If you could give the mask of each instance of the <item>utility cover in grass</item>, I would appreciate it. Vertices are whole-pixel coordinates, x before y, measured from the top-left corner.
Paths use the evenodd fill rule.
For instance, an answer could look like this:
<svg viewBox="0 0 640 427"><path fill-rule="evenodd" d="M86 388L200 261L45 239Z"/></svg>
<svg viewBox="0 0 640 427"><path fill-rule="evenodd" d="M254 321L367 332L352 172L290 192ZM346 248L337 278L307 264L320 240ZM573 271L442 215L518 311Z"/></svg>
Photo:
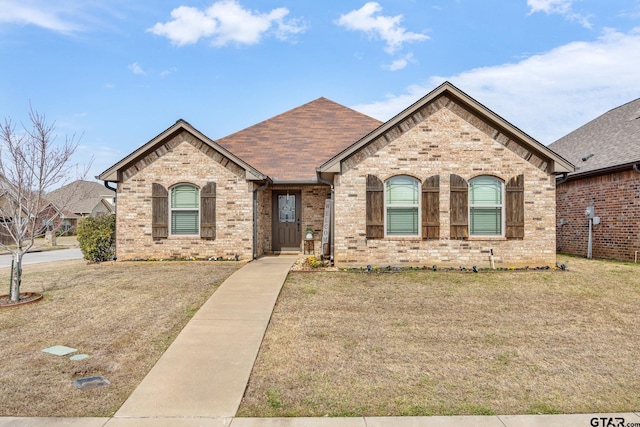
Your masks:
<svg viewBox="0 0 640 427"><path fill-rule="evenodd" d="M103 386L110 385L110 381L106 378L102 376L93 376L89 377L81 378L74 380L74 386L78 389L87 390Z"/></svg>
<svg viewBox="0 0 640 427"><path fill-rule="evenodd" d="M73 353L77 351L77 349L72 348L65 346L60 345L56 345L42 350L40 351L58 356L64 356Z"/></svg>
<svg viewBox="0 0 640 427"><path fill-rule="evenodd" d="M89 357L89 355L85 354L78 354L70 357L70 360L75 361L83 360Z"/></svg>

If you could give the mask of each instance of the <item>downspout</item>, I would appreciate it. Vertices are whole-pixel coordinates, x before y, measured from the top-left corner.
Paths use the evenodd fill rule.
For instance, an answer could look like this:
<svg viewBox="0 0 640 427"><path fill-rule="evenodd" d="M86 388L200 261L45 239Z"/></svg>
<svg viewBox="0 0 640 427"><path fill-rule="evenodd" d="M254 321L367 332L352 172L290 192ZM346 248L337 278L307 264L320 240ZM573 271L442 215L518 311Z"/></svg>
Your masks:
<svg viewBox="0 0 640 427"><path fill-rule="evenodd" d="M556 186L560 184L562 184L568 180L568 174L567 172L563 172L561 178L556 181Z"/></svg>
<svg viewBox="0 0 640 427"><path fill-rule="evenodd" d="M330 255L330 261L331 265L334 265L334 240L335 210L334 206L335 202L335 191L333 182L322 178L321 173L317 170L317 178L320 183L330 186L331 191L330 202L330 231L329 235ZM324 253L324 247L320 250Z"/></svg>
<svg viewBox="0 0 640 427"><path fill-rule="evenodd" d="M257 222L258 218L258 201L257 196L259 191L266 189L269 185L270 182L268 178L265 183L254 189L253 194L253 260L257 259L258 255L257 240L258 242L258 226Z"/></svg>
<svg viewBox="0 0 640 427"><path fill-rule="evenodd" d="M116 229L117 227L117 220L118 222L117 213L117 188L112 188L114 187L109 186L109 181L104 180L106 181L103 181L104 187L114 192L114 213L116 221ZM117 239L118 238L114 239L114 252L113 261L117 260Z"/></svg>
<svg viewBox="0 0 640 427"><path fill-rule="evenodd" d="M640 163L633 164L633 169L635 172L640 174Z"/></svg>

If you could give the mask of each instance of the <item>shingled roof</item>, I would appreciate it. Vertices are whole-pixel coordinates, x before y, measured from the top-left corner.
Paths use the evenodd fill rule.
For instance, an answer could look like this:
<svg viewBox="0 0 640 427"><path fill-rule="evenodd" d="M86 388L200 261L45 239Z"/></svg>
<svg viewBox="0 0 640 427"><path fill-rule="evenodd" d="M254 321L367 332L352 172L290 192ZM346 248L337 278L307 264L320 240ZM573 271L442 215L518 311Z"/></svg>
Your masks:
<svg viewBox="0 0 640 427"><path fill-rule="evenodd" d="M613 109L591 121L549 145L550 148L574 164L577 170L569 175L593 174L621 167L629 167L633 164L640 163L640 98Z"/></svg>
<svg viewBox="0 0 640 427"><path fill-rule="evenodd" d="M70 183L51 192L46 195L47 200L57 206L57 208L66 210L79 215L90 215L98 204L102 202L103 198L112 198L116 195L114 191L106 188L97 182L78 180Z"/></svg>
<svg viewBox="0 0 640 427"><path fill-rule="evenodd" d="M322 97L216 141L220 145L225 148L277 182L316 182L316 167L317 167L364 136L380 126L382 122Z"/></svg>

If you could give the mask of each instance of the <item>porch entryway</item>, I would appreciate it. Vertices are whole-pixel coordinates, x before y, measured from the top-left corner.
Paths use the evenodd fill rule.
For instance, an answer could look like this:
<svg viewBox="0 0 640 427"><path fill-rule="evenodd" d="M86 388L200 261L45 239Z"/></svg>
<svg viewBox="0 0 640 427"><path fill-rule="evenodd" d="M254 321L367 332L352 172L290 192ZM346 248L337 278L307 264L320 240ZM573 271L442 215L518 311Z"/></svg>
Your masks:
<svg viewBox="0 0 640 427"><path fill-rule="evenodd" d="M301 239L302 235L301 224L301 191L297 190L289 190L285 191L272 191L272 221L272 248L273 252L299 252L301 249Z"/></svg>

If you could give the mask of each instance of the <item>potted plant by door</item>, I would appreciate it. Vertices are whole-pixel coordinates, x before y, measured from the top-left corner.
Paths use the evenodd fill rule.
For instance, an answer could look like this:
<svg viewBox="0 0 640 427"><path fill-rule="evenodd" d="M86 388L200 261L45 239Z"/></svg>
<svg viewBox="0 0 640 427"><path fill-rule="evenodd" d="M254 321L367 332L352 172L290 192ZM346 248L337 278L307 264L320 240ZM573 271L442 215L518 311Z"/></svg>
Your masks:
<svg viewBox="0 0 640 427"><path fill-rule="evenodd" d="M305 239L309 240L313 239L313 230L311 228L307 228L305 232Z"/></svg>

